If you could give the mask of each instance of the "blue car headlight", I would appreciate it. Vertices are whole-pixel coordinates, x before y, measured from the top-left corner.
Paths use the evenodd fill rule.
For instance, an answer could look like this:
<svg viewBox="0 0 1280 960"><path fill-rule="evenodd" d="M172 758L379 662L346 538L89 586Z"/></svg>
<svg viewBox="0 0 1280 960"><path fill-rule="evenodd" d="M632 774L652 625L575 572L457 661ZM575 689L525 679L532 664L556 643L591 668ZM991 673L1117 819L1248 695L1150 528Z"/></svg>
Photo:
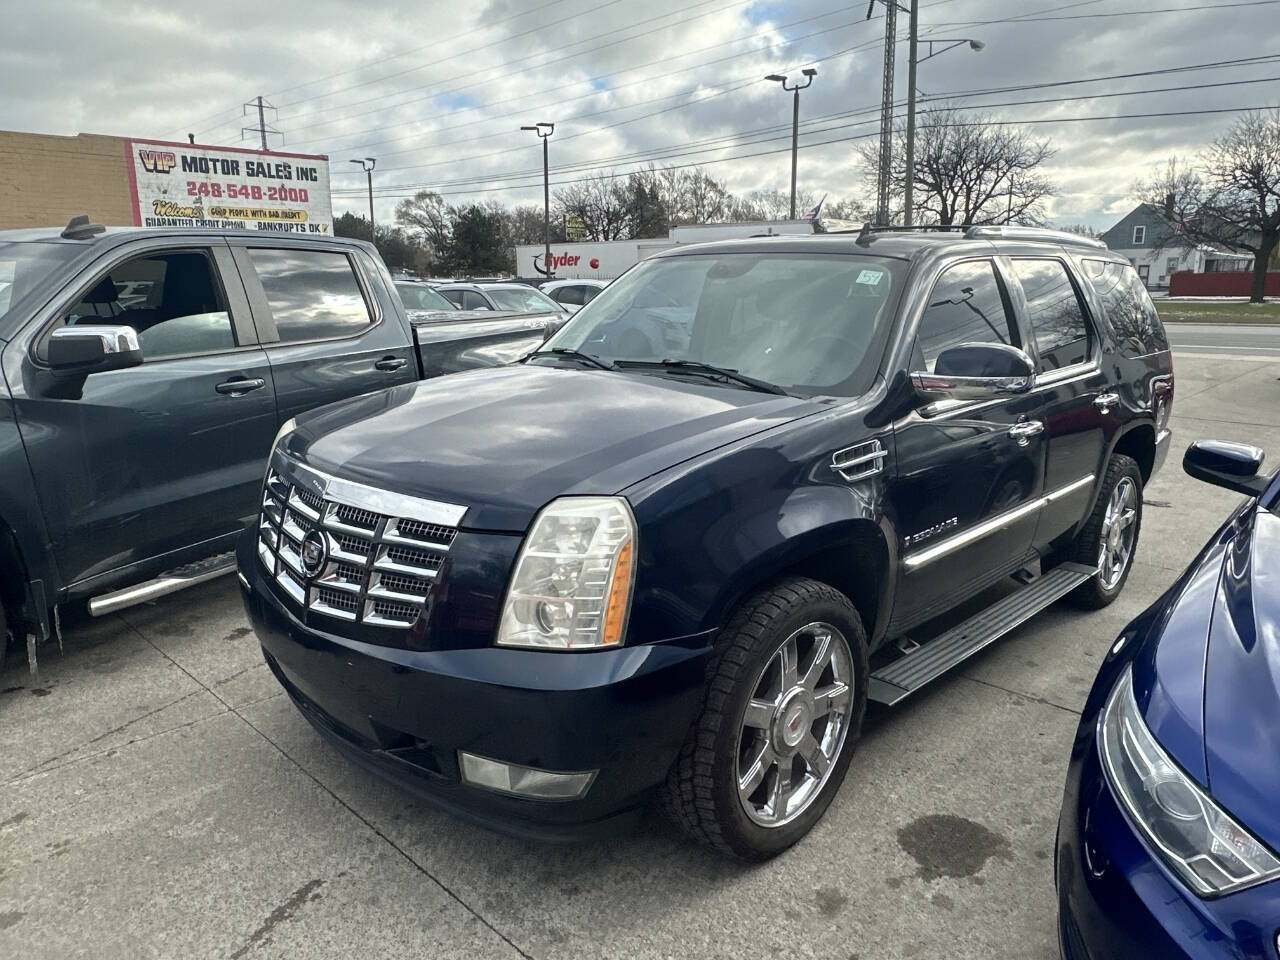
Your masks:
<svg viewBox="0 0 1280 960"><path fill-rule="evenodd" d="M1111 693L1099 719L1097 739L1102 763L1114 792L1130 817L1169 866L1201 897L1216 896L1280 876L1280 859L1225 812L1198 784L1186 775L1159 745L1141 717L1134 694L1131 668L1126 669Z"/></svg>

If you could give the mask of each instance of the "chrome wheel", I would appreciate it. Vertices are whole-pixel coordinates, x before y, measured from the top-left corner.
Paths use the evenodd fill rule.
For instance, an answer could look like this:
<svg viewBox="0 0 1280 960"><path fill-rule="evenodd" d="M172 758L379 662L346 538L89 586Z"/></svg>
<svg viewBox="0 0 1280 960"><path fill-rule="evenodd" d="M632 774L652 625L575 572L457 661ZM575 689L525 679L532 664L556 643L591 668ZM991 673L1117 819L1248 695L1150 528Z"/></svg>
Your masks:
<svg viewBox="0 0 1280 960"><path fill-rule="evenodd" d="M792 633L767 662L755 682L741 722L737 766L738 795L743 809L751 820L764 827L781 827L801 815L819 794L838 757L850 725L849 713L854 685L853 661L845 635L829 623L813 622Z"/></svg>
<svg viewBox="0 0 1280 960"><path fill-rule="evenodd" d="M1129 564L1135 539L1138 503L1137 486L1130 477L1124 476L1118 481L1113 489L1105 511L1100 538L1098 562L1100 584L1107 590L1112 590L1119 584Z"/></svg>

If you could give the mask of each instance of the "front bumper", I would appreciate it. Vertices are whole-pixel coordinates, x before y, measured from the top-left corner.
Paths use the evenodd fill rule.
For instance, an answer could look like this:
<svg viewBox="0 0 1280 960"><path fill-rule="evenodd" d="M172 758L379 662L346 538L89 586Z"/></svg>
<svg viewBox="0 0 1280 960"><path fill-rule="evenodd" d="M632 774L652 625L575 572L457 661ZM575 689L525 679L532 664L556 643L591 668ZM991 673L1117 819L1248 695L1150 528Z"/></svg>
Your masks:
<svg viewBox="0 0 1280 960"><path fill-rule="evenodd" d="M639 810L668 772L700 707L710 636L576 654L492 648L417 651L378 646L326 633L302 624L267 587L252 548L241 545L240 566L243 602L271 669L305 717L349 758L378 775L465 818L501 832L539 840L573 840L607 832ZM599 771L583 797L572 800L531 800L463 784L459 773L458 750L505 762L558 772Z"/></svg>
<svg viewBox="0 0 1280 960"><path fill-rule="evenodd" d="M1084 723L1078 743L1084 741L1070 767L1058 833L1056 860L1060 944L1063 960L1221 960L1225 958L1278 959L1277 934L1280 929L1280 880L1207 901L1196 896L1152 853L1121 810L1105 778L1088 722Z"/></svg>

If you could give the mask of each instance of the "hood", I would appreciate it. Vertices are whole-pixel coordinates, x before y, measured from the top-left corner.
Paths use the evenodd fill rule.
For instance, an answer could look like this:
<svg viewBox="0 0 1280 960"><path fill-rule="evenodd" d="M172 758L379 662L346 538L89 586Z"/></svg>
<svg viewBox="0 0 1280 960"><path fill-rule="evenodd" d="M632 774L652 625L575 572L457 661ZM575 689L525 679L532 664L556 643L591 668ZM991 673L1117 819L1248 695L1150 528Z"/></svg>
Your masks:
<svg viewBox="0 0 1280 960"><path fill-rule="evenodd" d="M1204 718L1204 754L1211 794L1273 849L1280 852L1280 679L1280 517L1263 509L1254 509L1243 515L1237 535L1226 552L1215 597L1205 667Z"/></svg>
<svg viewBox="0 0 1280 960"><path fill-rule="evenodd" d="M830 401L765 394L689 378L533 364L471 371L381 391L328 407L307 418L286 441L285 452L318 470L389 490L468 506L464 528L523 533L538 509L558 495L610 494L682 461L826 407Z"/></svg>

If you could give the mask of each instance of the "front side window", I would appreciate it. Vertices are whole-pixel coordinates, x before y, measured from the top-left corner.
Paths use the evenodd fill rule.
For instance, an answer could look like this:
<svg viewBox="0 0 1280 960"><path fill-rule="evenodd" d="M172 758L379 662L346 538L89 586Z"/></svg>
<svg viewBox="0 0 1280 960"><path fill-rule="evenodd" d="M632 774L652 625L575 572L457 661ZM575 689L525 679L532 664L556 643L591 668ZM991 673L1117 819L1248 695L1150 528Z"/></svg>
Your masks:
<svg viewBox="0 0 1280 960"><path fill-rule="evenodd" d="M958 263L946 269L935 284L923 315L916 346L927 371L933 372L937 358L943 350L966 343L999 343L1019 346L1018 340L1013 330L1008 298L990 260L975 260Z"/></svg>
<svg viewBox="0 0 1280 960"><path fill-rule="evenodd" d="M470 290L460 291L460 297L459 302L463 310L488 310L492 308L487 300L477 292Z"/></svg>
<svg viewBox="0 0 1280 960"><path fill-rule="evenodd" d="M875 348L890 321L907 263L882 257L769 252L666 256L644 261L602 291L547 342L546 349L568 348L639 369L661 368L664 375L676 375L669 360L720 366L800 394L854 395L864 390L879 361Z"/></svg>
<svg viewBox="0 0 1280 960"><path fill-rule="evenodd" d="M1054 370L1085 362L1089 354L1088 330L1081 302L1065 265L1060 260L1027 258L1012 260L1014 271L1022 286L1026 301L1029 321L1038 353L1037 369L1042 372Z"/></svg>
<svg viewBox="0 0 1280 960"><path fill-rule="evenodd" d="M349 258L343 253L313 250L251 248L246 252L259 278L281 342L313 341L355 335L373 324L373 319Z"/></svg>
<svg viewBox="0 0 1280 960"><path fill-rule="evenodd" d="M583 288L578 286L571 285L558 288L551 295L558 303L568 305L582 305L584 301L583 298Z"/></svg>
<svg viewBox="0 0 1280 960"><path fill-rule="evenodd" d="M231 320L211 257L200 251L182 251L135 257L114 267L81 296L80 300L61 317L61 325L123 325L135 328L145 361L150 361L235 349L236 343Z"/></svg>
<svg viewBox="0 0 1280 960"><path fill-rule="evenodd" d="M527 313L552 312L560 311L554 300L533 287L527 287L523 289L511 288L490 288L489 294L500 310Z"/></svg>
<svg viewBox="0 0 1280 960"><path fill-rule="evenodd" d="M600 293L602 288L591 286L587 286L582 289L583 302L584 304L589 303Z"/></svg>

